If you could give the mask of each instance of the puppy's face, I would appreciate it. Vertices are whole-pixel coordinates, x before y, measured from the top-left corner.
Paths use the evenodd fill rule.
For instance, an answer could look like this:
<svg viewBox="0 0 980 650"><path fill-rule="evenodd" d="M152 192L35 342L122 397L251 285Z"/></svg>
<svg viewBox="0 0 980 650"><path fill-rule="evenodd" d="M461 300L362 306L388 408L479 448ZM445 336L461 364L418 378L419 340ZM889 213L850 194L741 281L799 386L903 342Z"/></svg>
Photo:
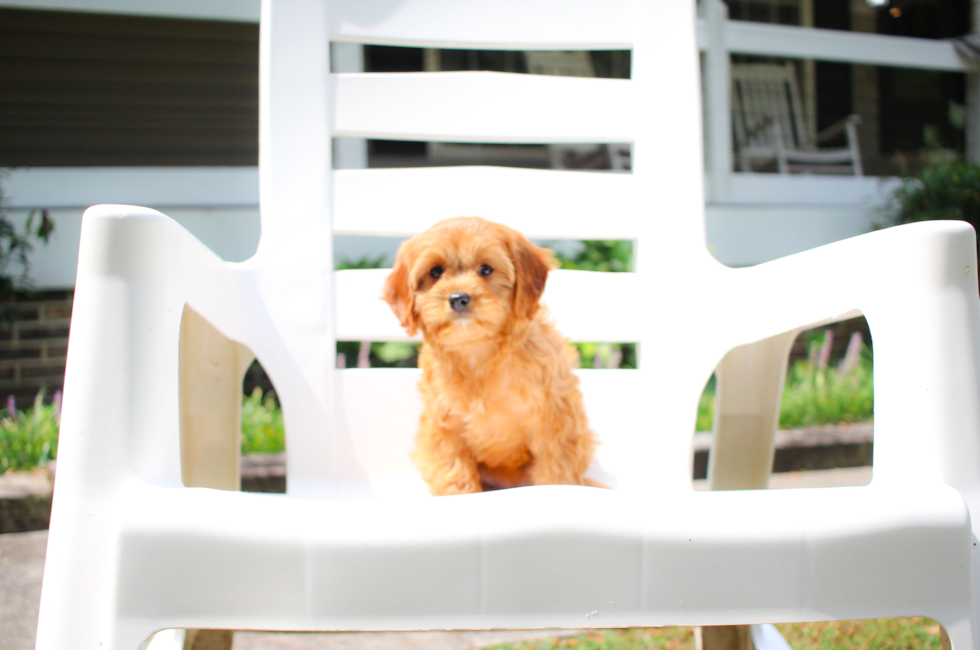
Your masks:
<svg viewBox="0 0 980 650"><path fill-rule="evenodd" d="M504 331L512 320L533 318L550 269L556 265L550 251L534 246L521 234L507 227L475 217L462 217L443 221L402 244L392 272L385 284L384 298L411 336L419 328L427 339L449 347L457 347L492 338Z"/></svg>

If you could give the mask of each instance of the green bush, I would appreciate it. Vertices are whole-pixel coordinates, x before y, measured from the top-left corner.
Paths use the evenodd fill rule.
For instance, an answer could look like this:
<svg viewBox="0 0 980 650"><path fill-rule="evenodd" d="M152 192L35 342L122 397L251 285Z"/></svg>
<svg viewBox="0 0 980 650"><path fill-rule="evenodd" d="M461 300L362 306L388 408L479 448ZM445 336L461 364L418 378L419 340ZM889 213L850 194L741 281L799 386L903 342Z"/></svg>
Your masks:
<svg viewBox="0 0 980 650"><path fill-rule="evenodd" d="M900 224L928 220L939 220L950 219L967 221L976 229L980 229L980 165L955 159L929 166L917 174L903 176L899 186L892 195L889 209L894 223Z"/></svg>
<svg viewBox="0 0 980 650"><path fill-rule="evenodd" d="M262 389L257 386L251 394L243 399L242 420L242 454L261 453L272 453L284 451L285 447L283 416L280 408L272 394L263 395Z"/></svg>
<svg viewBox="0 0 980 650"><path fill-rule="evenodd" d="M382 268L386 266L386 255L383 254L377 257L365 256L355 260L348 258L341 258L335 265L336 270L363 269L371 269Z"/></svg>
<svg viewBox="0 0 980 650"><path fill-rule="evenodd" d="M572 343L579 353L580 367L584 368L629 369L636 369L636 361L635 344L629 343L616 344L606 343Z"/></svg>
<svg viewBox="0 0 980 650"><path fill-rule="evenodd" d="M36 397L32 407L26 414L15 409L13 397L8 398L7 406L0 411L0 474L8 471L22 471L45 467L48 461L56 458L57 453L61 395L56 393L52 404L43 404L44 393L43 389Z"/></svg>
<svg viewBox="0 0 980 650"><path fill-rule="evenodd" d="M573 256L567 257L559 252L555 254L563 269L611 272L627 272L633 270L632 249L632 242L627 240L612 240L608 241L594 240L581 241L582 247Z"/></svg>

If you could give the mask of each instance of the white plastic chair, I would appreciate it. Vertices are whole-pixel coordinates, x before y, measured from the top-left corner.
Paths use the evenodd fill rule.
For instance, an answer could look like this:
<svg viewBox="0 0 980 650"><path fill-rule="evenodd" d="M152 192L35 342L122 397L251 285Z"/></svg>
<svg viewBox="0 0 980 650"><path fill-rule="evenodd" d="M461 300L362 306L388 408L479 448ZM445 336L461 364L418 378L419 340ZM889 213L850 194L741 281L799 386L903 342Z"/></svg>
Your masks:
<svg viewBox="0 0 980 650"><path fill-rule="evenodd" d="M555 75L570 77L596 77L595 70L587 51L580 50L576 51L529 51L524 54L529 74ZM566 156L588 158L604 151L613 171L629 171L630 149L628 144L584 145L578 144L548 145L548 153L552 169L569 169L565 162Z"/></svg>
<svg viewBox="0 0 980 650"><path fill-rule="evenodd" d="M729 270L705 251L698 65L692 0L497 0L492 2L274 0L262 6L261 241L256 257L242 264L224 263L168 217L142 207L96 206L85 213L67 372L59 465L38 631L38 649L135 649L157 630L175 628L310 630L709 625L912 615L932 616L946 627L956 650L977 647L970 509L980 507L980 418L977 344L980 325L974 232L962 222L924 223L875 233L751 268ZM518 227L532 237L636 239L636 273L553 272L545 298L562 330L574 340L638 342L640 370L581 370L587 410L602 443L590 475L617 489L545 486L443 498L428 498L408 458L418 412L414 369L334 369L335 340L396 339L404 336L378 295L386 271L332 271L332 234L406 235L458 214L477 214ZM772 451L773 417L790 331L862 310L874 334L877 400L874 481L861 488L692 492L690 442L703 383L723 357L711 475L714 487L764 487ZM634 142L632 175L486 168L331 171L330 136L522 142ZM632 81L480 73L328 75L330 39L424 46L565 49L633 47ZM289 495L284 497L215 489L236 487L241 372L254 353L270 373L286 415Z"/></svg>

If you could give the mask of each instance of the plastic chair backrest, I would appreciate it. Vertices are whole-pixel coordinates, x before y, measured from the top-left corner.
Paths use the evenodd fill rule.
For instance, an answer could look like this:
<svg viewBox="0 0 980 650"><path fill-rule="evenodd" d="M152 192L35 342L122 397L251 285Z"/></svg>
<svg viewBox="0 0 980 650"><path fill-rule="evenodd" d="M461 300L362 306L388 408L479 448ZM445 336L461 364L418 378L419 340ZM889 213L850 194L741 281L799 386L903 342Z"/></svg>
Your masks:
<svg viewBox="0 0 980 650"><path fill-rule="evenodd" d="M386 271L332 271L332 235L412 235L449 216L478 215L513 226L534 239L633 239L635 273L554 272L544 298L564 334L573 340L637 342L640 370L581 373L592 425L603 440L600 464L611 468L616 485L642 487L666 483L689 486L690 440L700 389L717 359L692 364L682 342L667 339L663 323L674 319L672 295L690 294L700 271L717 265L705 250L700 94L693 0L499 0L492 2L265 0L262 11L260 156L262 239L251 265L270 315L302 380L277 375L279 360L259 357L275 383L285 410L290 494L307 495L367 494L370 474L408 470L407 448L417 422L414 372L335 371L335 340L397 340L406 337L378 296ZM343 136L424 141L535 143L633 142L633 172L628 175L477 167L410 169L332 170L330 138ZM330 74L329 41L349 41L418 47L533 50L632 49L632 79L624 80L470 72L379 74Z"/></svg>

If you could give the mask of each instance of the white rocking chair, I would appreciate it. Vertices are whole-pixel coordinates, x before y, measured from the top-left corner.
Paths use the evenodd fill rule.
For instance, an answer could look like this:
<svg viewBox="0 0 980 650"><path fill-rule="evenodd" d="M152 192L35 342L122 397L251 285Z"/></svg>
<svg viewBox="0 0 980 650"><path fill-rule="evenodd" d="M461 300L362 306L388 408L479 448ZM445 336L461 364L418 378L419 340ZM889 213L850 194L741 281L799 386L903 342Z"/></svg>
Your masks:
<svg viewBox="0 0 980 650"><path fill-rule="evenodd" d="M814 135L808 127L793 64L784 65L764 64L733 64L731 68L733 120L736 146L741 172L751 172L753 161L765 163L775 162L778 173L785 174L796 172L863 175L857 130L861 120L858 115L849 115ZM821 149L820 145L842 135L846 138L846 147Z"/></svg>
<svg viewBox="0 0 980 650"><path fill-rule="evenodd" d="M980 507L980 321L974 232L966 223L936 222L894 228L748 269L729 269L712 260L705 247L698 67L693 0L499 0L495 2L266 0L261 19L261 244L253 260L226 264L165 215L142 207L96 206L84 215L54 501L37 640L38 650L135 650L158 630L181 628L285 630L386 630L717 625L911 615L929 615L944 625L956 650L977 649L973 537L969 512ZM430 498L408 458L419 410L413 369L335 369L335 340L399 340L405 336L379 296L385 270L332 271L331 239L334 234L407 235L459 214L477 214L518 227L532 237L635 240L636 273L553 272L544 298L564 333L577 341L637 341L639 370L581 370L586 406L601 443L590 475L616 489L544 486L442 498ZM875 343L876 425L874 480L868 487L767 491L766 486L786 351L797 329L854 313L866 314ZM332 170L330 139L341 136L477 142L633 142L633 174L485 168ZM330 40L440 47L572 49L633 47L633 79L619 80L483 73L329 74ZM288 496L237 493L241 373L255 353L273 379L286 417ZM721 360L711 479L714 488L743 488L695 494L691 486L692 435L702 385Z"/></svg>

